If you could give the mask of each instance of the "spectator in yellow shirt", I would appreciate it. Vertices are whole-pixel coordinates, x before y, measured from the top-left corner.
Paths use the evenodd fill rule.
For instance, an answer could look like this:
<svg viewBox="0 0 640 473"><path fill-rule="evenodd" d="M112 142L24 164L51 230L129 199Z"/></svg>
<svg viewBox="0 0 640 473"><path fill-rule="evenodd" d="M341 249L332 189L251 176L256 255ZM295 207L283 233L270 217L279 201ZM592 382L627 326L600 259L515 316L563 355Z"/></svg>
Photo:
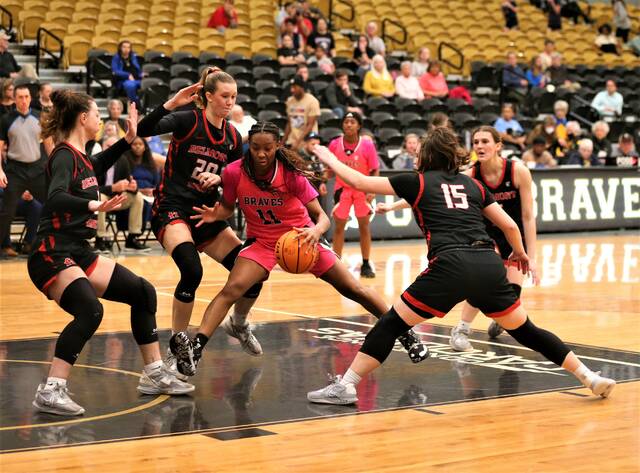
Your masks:
<svg viewBox="0 0 640 473"><path fill-rule="evenodd" d="M384 57L380 55L373 56L372 62L373 66L371 70L367 72L364 78L363 88L366 94L374 96L391 97L395 96L395 87L392 77L387 69Z"/></svg>

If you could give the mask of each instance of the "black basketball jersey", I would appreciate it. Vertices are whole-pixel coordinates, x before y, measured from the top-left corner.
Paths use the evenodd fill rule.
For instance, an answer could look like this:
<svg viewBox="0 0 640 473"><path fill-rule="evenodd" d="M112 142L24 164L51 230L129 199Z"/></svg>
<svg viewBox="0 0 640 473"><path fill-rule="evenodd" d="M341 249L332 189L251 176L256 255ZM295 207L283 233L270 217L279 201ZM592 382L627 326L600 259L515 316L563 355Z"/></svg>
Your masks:
<svg viewBox="0 0 640 473"><path fill-rule="evenodd" d="M87 156L70 145L63 142L54 149L47 163L46 170L47 176L48 198L44 205L38 230L38 237L54 234L62 234L72 237L83 239L88 239L95 236L97 227L97 215L88 209L88 202L92 200L100 200L98 183L92 163ZM69 185L67 189L55 189L65 182ZM56 162L56 176L52 175L52 168ZM67 175L63 182L59 180L62 175ZM64 200L60 199L65 191L68 195L64 195Z"/></svg>
<svg viewBox="0 0 640 473"><path fill-rule="evenodd" d="M524 243L524 233L522 219L522 211L520 194L519 189L514 185L515 162L508 159L503 159L502 175L497 185L492 185L484 179L481 171L480 162L476 162L472 169L472 176L484 184L493 195L496 202L500 204L505 211L516 223L519 229ZM503 232L489 220L485 219L488 234L497 242L500 248L505 244L510 247Z"/></svg>
<svg viewBox="0 0 640 473"><path fill-rule="evenodd" d="M460 173L450 173L443 171L428 171L423 174L405 173L390 177L390 182L396 194L411 204L416 221L426 237L430 259L445 250L464 247L478 246L481 242L487 246L493 244L485 229L482 212L485 207L495 202L492 195L480 182Z"/></svg>
<svg viewBox="0 0 640 473"><path fill-rule="evenodd" d="M226 164L242 157L242 138L234 126L224 120L220 130L209 124L204 110L194 110L186 112L178 112L173 114L178 119L191 125L190 131L183 137L174 133L169 148L161 180L154 193L156 198L155 207L166 205L186 207L190 211L192 206L204 204L211 205L218 199L218 189L204 191L199 184L198 175L203 172L215 173L219 175Z"/></svg>

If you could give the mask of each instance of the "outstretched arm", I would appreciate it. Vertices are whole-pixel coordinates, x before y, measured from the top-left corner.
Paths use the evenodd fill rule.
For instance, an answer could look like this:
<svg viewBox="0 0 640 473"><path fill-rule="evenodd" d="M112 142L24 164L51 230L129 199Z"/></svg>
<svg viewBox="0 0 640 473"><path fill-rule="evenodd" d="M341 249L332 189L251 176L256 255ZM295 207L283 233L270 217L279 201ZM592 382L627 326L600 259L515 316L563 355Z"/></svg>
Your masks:
<svg viewBox="0 0 640 473"><path fill-rule="evenodd" d="M396 201L391 204L383 203L378 203L376 207L376 214L384 214L388 212L407 208L411 208L411 206L405 199L401 199Z"/></svg>
<svg viewBox="0 0 640 473"><path fill-rule="evenodd" d="M138 125L138 135L142 137L152 136L181 131L185 124L178 120L170 112L180 107L187 105L195 100L199 91L202 87L201 83L197 83L182 89L173 97L147 115Z"/></svg>
<svg viewBox="0 0 640 473"><path fill-rule="evenodd" d="M528 272L528 257L525 251L519 228L515 222L504 210L498 203L494 202L483 209L483 215L498 227L504 234L513 250L513 252L509 259L516 262L520 270L525 274Z"/></svg>
<svg viewBox="0 0 640 473"><path fill-rule="evenodd" d="M390 183L388 178L376 176L367 176L351 168L339 161L337 157L326 147L317 145L313 151L323 163L332 169L335 174L345 181L348 185L366 193L371 193L387 195L397 195Z"/></svg>

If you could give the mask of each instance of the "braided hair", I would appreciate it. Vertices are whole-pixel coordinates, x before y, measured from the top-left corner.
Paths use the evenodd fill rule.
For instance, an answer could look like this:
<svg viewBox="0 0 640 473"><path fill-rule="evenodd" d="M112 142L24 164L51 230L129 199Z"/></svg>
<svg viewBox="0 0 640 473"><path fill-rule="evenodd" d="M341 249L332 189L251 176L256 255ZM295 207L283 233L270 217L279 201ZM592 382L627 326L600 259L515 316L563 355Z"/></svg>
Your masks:
<svg viewBox="0 0 640 473"><path fill-rule="evenodd" d="M296 152L280 145L281 132L278 126L272 122L264 121L258 121L250 129L248 134L250 142L253 135L261 133L265 133L273 135L278 145L275 155L275 159L281 162L284 167L311 180L315 180L315 174L307 170L307 165L303 158ZM270 182L256 178L253 160L251 157L250 147L243 159L242 165L245 172L254 183L262 190L267 190L271 188Z"/></svg>

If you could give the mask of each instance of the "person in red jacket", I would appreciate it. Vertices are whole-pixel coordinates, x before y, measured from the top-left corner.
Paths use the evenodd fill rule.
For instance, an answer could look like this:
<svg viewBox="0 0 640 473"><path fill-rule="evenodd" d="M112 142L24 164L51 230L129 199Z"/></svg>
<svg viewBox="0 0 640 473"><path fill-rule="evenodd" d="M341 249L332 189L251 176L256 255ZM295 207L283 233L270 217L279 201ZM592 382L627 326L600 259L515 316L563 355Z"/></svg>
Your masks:
<svg viewBox="0 0 640 473"><path fill-rule="evenodd" d="M224 32L226 28L235 28L238 24L238 17L236 9L234 7L234 0L225 0L223 4L216 9L211 16L207 25L210 28L215 28L222 32Z"/></svg>

